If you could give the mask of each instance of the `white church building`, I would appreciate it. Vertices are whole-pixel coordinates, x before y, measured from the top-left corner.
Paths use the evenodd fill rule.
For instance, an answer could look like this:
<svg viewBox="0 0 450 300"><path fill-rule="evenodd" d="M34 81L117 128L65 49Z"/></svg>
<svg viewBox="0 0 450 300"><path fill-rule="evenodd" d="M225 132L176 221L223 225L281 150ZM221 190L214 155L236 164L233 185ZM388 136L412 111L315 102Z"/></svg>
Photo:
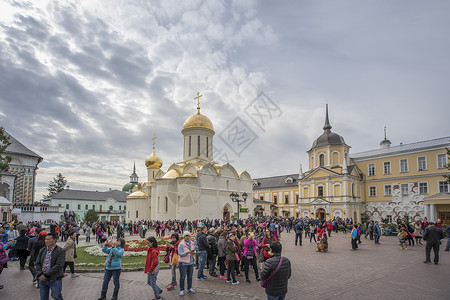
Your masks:
<svg viewBox="0 0 450 300"><path fill-rule="evenodd" d="M246 193L249 197L239 204L247 213L240 213L240 218L245 218L254 213L254 204L252 195L252 180L250 174L246 171L238 172L230 163L219 164L213 160L213 144L214 128L210 119L200 113L200 108L198 102L197 113L191 116L185 121L181 132L183 136L183 160L173 164L165 171L161 168L164 162L155 152L155 137L153 143L153 152L145 161L148 173L148 178L146 182L137 184L127 198L126 213L126 219L131 221L146 220L176 220L221 219L230 219L238 212L238 203L231 201L230 193L237 193L242 201ZM197 99L202 96L198 94Z"/></svg>

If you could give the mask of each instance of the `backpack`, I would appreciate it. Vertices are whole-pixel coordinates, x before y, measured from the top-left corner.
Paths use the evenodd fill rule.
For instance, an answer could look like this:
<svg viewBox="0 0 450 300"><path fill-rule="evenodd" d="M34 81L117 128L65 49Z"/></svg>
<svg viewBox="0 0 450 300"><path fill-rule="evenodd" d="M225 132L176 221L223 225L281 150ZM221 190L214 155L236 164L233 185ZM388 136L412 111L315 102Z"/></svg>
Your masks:
<svg viewBox="0 0 450 300"><path fill-rule="evenodd" d="M3 249L3 245L0 241L0 271L2 271L4 267L4 266L9 260L8 254L7 256L5 249L4 251Z"/></svg>

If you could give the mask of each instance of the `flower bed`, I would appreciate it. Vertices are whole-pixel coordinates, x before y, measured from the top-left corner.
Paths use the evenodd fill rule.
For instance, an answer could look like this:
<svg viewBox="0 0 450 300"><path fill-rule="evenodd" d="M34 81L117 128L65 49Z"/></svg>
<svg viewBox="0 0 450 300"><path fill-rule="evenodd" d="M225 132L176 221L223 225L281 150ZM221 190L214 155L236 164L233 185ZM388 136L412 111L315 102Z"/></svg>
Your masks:
<svg viewBox="0 0 450 300"><path fill-rule="evenodd" d="M138 240L132 240L126 241L125 248L124 257L142 256L146 256L148 247L146 239L140 239ZM101 245L93 245L93 246L86 247L84 251L89 254L95 256L108 256L108 254L104 253ZM159 245L158 249L160 250L160 256L164 255L166 254L165 250L167 241L169 241L171 237L166 237L164 238L158 238L157 240ZM116 243L112 242L108 245L109 249L111 247Z"/></svg>

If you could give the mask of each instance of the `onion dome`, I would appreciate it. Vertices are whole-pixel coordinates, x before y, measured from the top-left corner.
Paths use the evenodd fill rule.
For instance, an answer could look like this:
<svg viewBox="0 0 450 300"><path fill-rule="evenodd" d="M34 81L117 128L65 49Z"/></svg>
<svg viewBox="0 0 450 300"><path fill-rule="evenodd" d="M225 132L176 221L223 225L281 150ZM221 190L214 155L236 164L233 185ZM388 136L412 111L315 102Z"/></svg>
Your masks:
<svg viewBox="0 0 450 300"><path fill-rule="evenodd" d="M311 150L315 148L317 148L328 145L344 145L346 144L343 137L335 133L331 132L331 130L332 126L330 125L328 113L328 104L326 107L326 117L324 127L323 126L324 133L320 136L313 142Z"/></svg>

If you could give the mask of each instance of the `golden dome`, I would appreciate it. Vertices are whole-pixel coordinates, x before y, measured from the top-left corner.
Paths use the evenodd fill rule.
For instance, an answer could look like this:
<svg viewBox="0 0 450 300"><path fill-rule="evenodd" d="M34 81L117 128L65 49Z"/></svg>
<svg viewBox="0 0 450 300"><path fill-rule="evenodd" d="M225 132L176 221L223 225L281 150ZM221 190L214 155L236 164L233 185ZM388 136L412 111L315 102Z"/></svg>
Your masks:
<svg viewBox="0 0 450 300"><path fill-rule="evenodd" d="M198 113L191 116L185 121L183 125L183 129L198 127L201 127L209 129L213 131L214 131L213 125L210 119L207 117L203 115L198 112Z"/></svg>
<svg viewBox="0 0 450 300"><path fill-rule="evenodd" d="M154 150L153 153L149 156L146 158L145 163L146 167L149 168L161 168L163 163L162 159L158 156L156 154Z"/></svg>

